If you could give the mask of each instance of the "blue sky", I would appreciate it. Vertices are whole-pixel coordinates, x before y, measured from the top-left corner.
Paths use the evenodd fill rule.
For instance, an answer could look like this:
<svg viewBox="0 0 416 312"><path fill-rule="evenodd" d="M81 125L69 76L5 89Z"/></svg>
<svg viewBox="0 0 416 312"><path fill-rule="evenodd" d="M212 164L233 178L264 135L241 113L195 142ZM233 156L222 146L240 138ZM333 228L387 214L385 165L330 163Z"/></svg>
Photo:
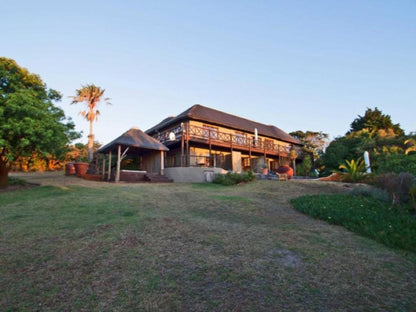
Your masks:
<svg viewBox="0 0 416 312"><path fill-rule="evenodd" d="M1 55L14 59L22 66L39 75L49 87L60 91L65 96L59 104L74 121L78 130L84 131L84 142L88 134L88 123L77 114L83 107L71 105L68 97L84 84L93 83L104 88L113 105L100 107L101 116L95 126L96 139L103 144L108 142L133 126L146 130L168 116L176 115L197 103L267 124L273 124L288 132L298 130L323 131L333 137L345 134L354 118L364 113L367 107L377 107L402 126L406 132L416 131L416 1L319 1L237 1L217 0L196 1L85 1L2 1Z"/></svg>

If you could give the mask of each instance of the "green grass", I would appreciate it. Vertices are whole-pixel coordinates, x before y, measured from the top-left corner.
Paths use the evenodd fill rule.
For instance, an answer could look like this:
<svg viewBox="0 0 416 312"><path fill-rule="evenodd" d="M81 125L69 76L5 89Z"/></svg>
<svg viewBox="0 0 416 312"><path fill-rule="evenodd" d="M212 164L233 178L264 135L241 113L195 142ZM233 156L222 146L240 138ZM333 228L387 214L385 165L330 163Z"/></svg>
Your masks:
<svg viewBox="0 0 416 312"><path fill-rule="evenodd" d="M347 194L337 194L335 195L325 195L305 196L291 200L291 202L297 210L332 224L341 225L350 230L369 237L390 247L416 252L416 216L408 213L405 209L396 208L385 202L374 198Z"/></svg>
<svg viewBox="0 0 416 312"><path fill-rule="evenodd" d="M23 185L21 186L27 185L27 183L24 179L13 177L8 177L8 185L12 186L15 185Z"/></svg>
<svg viewBox="0 0 416 312"><path fill-rule="evenodd" d="M0 311L278 311L372 311L376 310L403 311L412 309L416 303L416 256L412 253L404 254L347 231L309 218L293 209L287 200L299 195L343 191L338 186L299 182L258 181L231 187L207 184L121 184L93 183L89 186L65 185L38 187L0 194Z"/></svg>

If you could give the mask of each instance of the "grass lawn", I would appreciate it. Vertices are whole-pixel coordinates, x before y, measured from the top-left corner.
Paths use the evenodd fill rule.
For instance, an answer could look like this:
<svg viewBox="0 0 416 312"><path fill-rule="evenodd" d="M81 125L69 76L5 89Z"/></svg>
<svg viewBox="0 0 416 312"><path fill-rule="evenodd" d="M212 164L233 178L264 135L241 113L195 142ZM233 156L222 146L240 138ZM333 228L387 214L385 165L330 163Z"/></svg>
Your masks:
<svg viewBox="0 0 416 312"><path fill-rule="evenodd" d="M346 188L341 184L310 181L260 181L249 184L227 187L210 184L113 184L85 181L57 173L42 179L42 175L31 175L32 181L50 185L0 193L0 311L280 311L412 311L416 305L416 254L391 249L368 238L364 238L341 227L313 219L294 210L288 200L301 195L344 192Z"/></svg>

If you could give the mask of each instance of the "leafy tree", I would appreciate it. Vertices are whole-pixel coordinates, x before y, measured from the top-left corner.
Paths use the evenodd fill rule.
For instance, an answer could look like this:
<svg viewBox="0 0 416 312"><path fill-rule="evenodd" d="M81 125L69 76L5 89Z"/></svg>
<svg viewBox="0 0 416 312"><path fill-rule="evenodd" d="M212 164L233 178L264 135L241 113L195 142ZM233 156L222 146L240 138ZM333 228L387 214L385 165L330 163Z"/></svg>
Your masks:
<svg viewBox="0 0 416 312"><path fill-rule="evenodd" d="M369 132L364 130L362 131L354 132L345 136L337 138L330 143L322 157L322 159L325 165L326 173L337 169L339 165L347 159L356 159L363 156L364 151L369 151L371 161L371 167L373 170L377 170L385 155L389 155L403 153L404 147L403 141L401 137L393 136L380 136L380 134L372 136Z"/></svg>
<svg viewBox="0 0 416 312"><path fill-rule="evenodd" d="M82 86L82 88L76 90L76 96L71 96L72 100L72 104L82 103L86 103L87 109L80 112L80 114L86 118L90 125L89 133L88 138L88 157L89 161L92 161L93 157L94 133L93 135L93 122L96 121L100 113L97 107L102 100L109 104L109 98L103 98L105 90L93 84Z"/></svg>
<svg viewBox="0 0 416 312"><path fill-rule="evenodd" d="M87 161L88 159L88 145L81 143L76 143L76 144L69 146L68 152L66 153L65 157L66 161ZM94 141L93 150L94 152L99 149L101 146L100 142Z"/></svg>
<svg viewBox="0 0 416 312"><path fill-rule="evenodd" d="M63 110L55 106L53 102L60 101L61 95L53 89L48 89L39 76L31 73L26 69L21 67L12 59L1 57L0 62L0 188L7 188L8 174L12 162L20 157L29 157L35 153L41 155L62 155L68 143L80 135L74 131L74 124L65 117Z"/></svg>
<svg viewBox="0 0 416 312"><path fill-rule="evenodd" d="M361 131L359 130L367 129L371 133L375 133L379 130L383 130L388 131L389 129L393 131L395 135L401 136L405 134L402 128L401 130L400 124L393 124L390 116L383 114L377 107L374 109L367 108L364 116L357 115L359 116L351 123L351 128L348 134L352 132Z"/></svg>
<svg viewBox="0 0 416 312"><path fill-rule="evenodd" d="M321 132L309 131L304 132L300 130L296 130L298 131L290 132L289 134L299 140L303 144L302 149L303 159L307 155L311 156L309 160L313 159L311 170L315 170L315 161L319 160L323 154L328 142L329 135L325 133Z"/></svg>
<svg viewBox="0 0 416 312"><path fill-rule="evenodd" d="M368 151L370 154L372 170L377 170L384 160L386 155L390 155L403 153L405 148L403 131L398 124L393 124L389 115L386 115L376 108L373 110L367 109L365 115L357 118L352 122L350 131L344 136L337 138L331 142L322 158L327 173L338 168L339 164L343 163L347 159L356 159L363 156L364 151Z"/></svg>
<svg viewBox="0 0 416 312"><path fill-rule="evenodd" d="M310 155L305 155L303 159L301 164L297 166L297 174L301 176L308 176L311 174L311 170L312 166L311 159Z"/></svg>
<svg viewBox="0 0 416 312"><path fill-rule="evenodd" d="M299 140L303 145L303 151L308 153L314 157L314 158L318 158L323 152L328 143L329 135L325 133L321 132L309 131L304 132L300 130L296 130L298 131L290 132L289 134Z"/></svg>
<svg viewBox="0 0 416 312"><path fill-rule="evenodd" d="M333 170L337 170L340 164L346 159L351 159L358 158L361 152L358 147L361 142L362 142L361 138L354 138L343 136L344 137L339 137L333 140L326 149L325 153L322 157L323 162L325 166L325 173L328 174Z"/></svg>

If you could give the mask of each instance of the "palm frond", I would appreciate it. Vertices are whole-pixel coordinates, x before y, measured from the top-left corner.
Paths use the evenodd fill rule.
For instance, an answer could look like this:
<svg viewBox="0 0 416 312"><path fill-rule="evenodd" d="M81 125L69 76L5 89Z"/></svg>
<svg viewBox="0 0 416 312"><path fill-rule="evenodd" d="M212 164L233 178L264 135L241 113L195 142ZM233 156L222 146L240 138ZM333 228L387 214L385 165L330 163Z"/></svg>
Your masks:
<svg viewBox="0 0 416 312"><path fill-rule="evenodd" d="M98 104L103 101L107 104L111 104L108 97L102 98L104 94L105 90L93 84L88 84L86 85L82 85L81 89L77 89L74 96L69 96L72 100L71 104L85 103L88 108L88 112L84 111L81 111L80 114L85 117L88 121L97 120L97 118L100 113L97 109Z"/></svg>

